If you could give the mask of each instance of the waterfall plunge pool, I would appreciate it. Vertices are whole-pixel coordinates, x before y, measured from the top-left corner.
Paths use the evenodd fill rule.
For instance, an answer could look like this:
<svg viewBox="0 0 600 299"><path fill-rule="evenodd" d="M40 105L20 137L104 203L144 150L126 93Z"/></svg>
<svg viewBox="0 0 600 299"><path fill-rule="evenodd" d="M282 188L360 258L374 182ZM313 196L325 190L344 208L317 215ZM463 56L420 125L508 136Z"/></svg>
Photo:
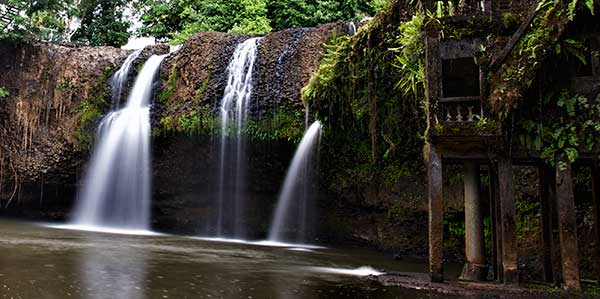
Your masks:
<svg viewBox="0 0 600 299"><path fill-rule="evenodd" d="M364 275L372 275L378 272L426 272L426 264L396 261L380 253L362 250L321 248L302 250L292 247L278 247L249 243L220 242L166 235L130 235L59 229L26 223L0 222L1 231L0 244L0 294L8 298L238 298L449 298L448 295L383 286L365 279Z"/></svg>

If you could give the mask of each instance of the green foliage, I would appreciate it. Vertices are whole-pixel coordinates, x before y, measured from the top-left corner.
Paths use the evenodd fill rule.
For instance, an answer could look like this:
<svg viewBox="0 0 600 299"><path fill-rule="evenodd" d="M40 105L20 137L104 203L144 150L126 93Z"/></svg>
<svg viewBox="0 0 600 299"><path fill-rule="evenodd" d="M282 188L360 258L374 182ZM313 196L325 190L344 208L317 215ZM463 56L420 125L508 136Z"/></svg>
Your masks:
<svg viewBox="0 0 600 299"><path fill-rule="evenodd" d="M108 87L108 81L112 72L112 68L108 66L104 70L103 74L94 85L89 96L81 101L78 111L80 113L79 120L79 124L74 134L76 141L76 147L81 150L87 149L92 145L93 139L92 133L94 125L100 118L107 107L107 100L110 96L110 90ZM74 88L70 82L66 80L64 80L56 86L71 93Z"/></svg>
<svg viewBox="0 0 600 299"><path fill-rule="evenodd" d="M172 97L174 93L176 87L177 75L177 64L173 62L173 66L171 68L167 82L167 87L159 94L158 99L161 103L167 103Z"/></svg>
<svg viewBox="0 0 600 299"><path fill-rule="evenodd" d="M199 131L202 127L202 118L198 113L197 111L191 111L188 115L184 115L179 118L179 126L183 132L188 133L186 134L191 135Z"/></svg>
<svg viewBox="0 0 600 299"><path fill-rule="evenodd" d="M103 115L98 107L91 99L86 99L80 103L82 104L79 106L80 118L79 129L75 131L75 137L77 141L77 146L81 149L85 149L90 147L93 141L91 133L89 131L92 124Z"/></svg>
<svg viewBox="0 0 600 299"><path fill-rule="evenodd" d="M138 11L141 18L142 26L138 29L137 34L143 36L153 36L160 41L165 41L170 37L172 33L179 31L181 28L183 8L180 4L180 0L172 0L168 1L160 0L138 0L134 2L134 6Z"/></svg>
<svg viewBox="0 0 600 299"><path fill-rule="evenodd" d="M581 150L592 150L600 139L600 97L592 99L579 95L574 95L566 91L562 91L557 94L550 94L546 96L543 103L547 110L553 113L556 117L543 118L541 122L526 119L518 124L523 133L519 137L521 144L529 149L541 152L541 158L546 160L549 164L563 167L566 161L574 162L579 156Z"/></svg>
<svg viewBox="0 0 600 299"><path fill-rule="evenodd" d="M83 100L79 108L79 112L81 112L80 121L80 125L85 126L95 121L101 116L101 112L98 107L95 106L97 105L90 104L90 100Z"/></svg>
<svg viewBox="0 0 600 299"><path fill-rule="evenodd" d="M519 25L521 23L522 19L520 16L514 13L510 12L505 12L501 14L502 21L502 25L503 23L504 28L512 28Z"/></svg>
<svg viewBox="0 0 600 299"><path fill-rule="evenodd" d="M424 36L423 23L424 25L424 16L420 12L413 16L411 21L403 23L399 26L399 37L397 40L398 48L392 49L396 54L396 63L393 65L398 68L401 78L396 85L396 88L402 92L404 96L409 96L415 99L424 100L423 89L424 91L425 72L424 59L425 59Z"/></svg>
<svg viewBox="0 0 600 299"><path fill-rule="evenodd" d="M377 12L387 7L391 1L387 0L343 0L339 1L323 0L302 1L298 0L284 0L275 1L273 0L268 2L268 8L269 12L268 16L271 21L271 25L274 30L282 30L288 28L300 26L314 26L319 24L343 20L360 19L364 17L373 15Z"/></svg>
<svg viewBox="0 0 600 299"><path fill-rule="evenodd" d="M89 45L96 46L113 46L118 47L126 44L130 34L128 30L130 26L130 22L125 18L123 13L127 3L125 0L82 0L80 5L81 17L81 26L73 36L73 40Z"/></svg>
<svg viewBox="0 0 600 299"><path fill-rule="evenodd" d="M482 117L478 115L476 115L477 121L475 125L476 129L481 132L492 132L496 131L501 128L500 124L497 120L485 117Z"/></svg>
<svg viewBox="0 0 600 299"><path fill-rule="evenodd" d="M181 16L181 31L173 33L174 39L171 43L181 43L194 33L206 31L216 31L246 34L264 34L271 31L267 14L266 0L233 0L229 1L219 0L181 0L179 3L182 9Z"/></svg>
<svg viewBox="0 0 600 299"><path fill-rule="evenodd" d="M360 19L372 15L390 5L391 0L311 0L307 1L293 0L176 0L167 1L147 0L137 0L134 5L140 12L143 26L136 32L141 35L153 35L162 40L171 39L172 44L181 43L194 33L206 31L215 31L245 34L264 34L274 30L278 31L288 28L302 26L302 27L315 26L319 24L344 20Z"/></svg>
<svg viewBox="0 0 600 299"><path fill-rule="evenodd" d="M264 116L259 119L250 119L243 133L254 140L265 141L274 141L285 140L295 143L299 143L304 133L305 124L304 123L304 113L300 111L290 111L282 109L269 115Z"/></svg>
<svg viewBox="0 0 600 299"><path fill-rule="evenodd" d="M583 284L582 286L585 294L596 295L600 295L600 285L596 284Z"/></svg>
<svg viewBox="0 0 600 299"><path fill-rule="evenodd" d="M566 2L562 0L544 0L538 3L537 13L533 20L529 30L519 41L507 60L502 66L499 78L493 78L492 83L492 91L490 99L499 115L505 117L522 95L531 85L532 81L540 67L540 62L545 60L550 55L562 51L561 44L572 50L576 50L577 46L568 40L560 41L562 32L574 18L578 11L586 9L593 13L593 5L582 4L576 0L570 0Z"/></svg>
<svg viewBox="0 0 600 299"><path fill-rule="evenodd" d="M354 37L333 33L325 46L319 67L302 91L302 100L322 123L324 127L323 145L321 151L322 163L325 174L333 189L364 190L366 185L375 188L392 188L407 177L420 175L423 171L421 156L423 142L420 134L424 128L423 111L420 106L421 98L399 92L395 87L403 75L396 56L408 42L403 44L398 41L405 37L396 21L387 22L395 17L391 11L384 11L380 16L359 29ZM423 94L423 90L418 90L416 94ZM416 40L413 45L418 48Z"/></svg>
<svg viewBox="0 0 600 299"><path fill-rule="evenodd" d="M515 199L515 206L517 213L516 217L517 231L517 238L521 240L531 240L536 238L539 233L541 214L540 204L539 201L529 201L525 199L518 195Z"/></svg>
<svg viewBox="0 0 600 299"><path fill-rule="evenodd" d="M205 106L201 106L198 108L185 113L174 116L170 115L165 116L160 119L160 127L153 129L153 136L156 137L169 133L179 133L189 135L210 135L214 134L216 128L215 123L215 119L209 108Z"/></svg>
<svg viewBox="0 0 600 299"><path fill-rule="evenodd" d="M33 1L8 0L3 2L21 11L21 14L7 17L12 18L12 22L8 24L8 28L4 31L0 31L0 38L17 39L34 39L55 42L67 41L69 37L69 24L74 20L77 15L77 3L73 0L55 0Z"/></svg>
<svg viewBox="0 0 600 299"><path fill-rule="evenodd" d="M401 164L391 164L386 166L384 170L384 179L388 184L393 184L397 182L404 177L408 177L416 175L415 169L419 169L419 165L415 165L421 161L409 161Z"/></svg>
<svg viewBox="0 0 600 299"><path fill-rule="evenodd" d="M462 213L445 213L443 221L444 223L445 230L447 233L444 238L444 246L448 248L452 248L463 247L466 227L465 229L464 214Z"/></svg>
<svg viewBox="0 0 600 299"><path fill-rule="evenodd" d="M199 104L210 82L210 76L206 76L208 77L204 80L202 84L197 90L194 97L194 102L197 104Z"/></svg>
<svg viewBox="0 0 600 299"><path fill-rule="evenodd" d="M11 95L10 94L10 93L7 88L6 88L2 86L0 86L0 100L1 98L5 98Z"/></svg>
<svg viewBox="0 0 600 299"><path fill-rule="evenodd" d="M349 36L333 33L327 44L324 45L325 49L319 68L312 76L307 86L302 89L302 96L303 102L307 103L321 99L326 99L338 96L343 96L351 92L347 89L340 90L336 88L338 82L334 81L340 76L348 76L343 79L353 79L349 76L350 71L347 67L350 61L348 57L352 50Z"/></svg>

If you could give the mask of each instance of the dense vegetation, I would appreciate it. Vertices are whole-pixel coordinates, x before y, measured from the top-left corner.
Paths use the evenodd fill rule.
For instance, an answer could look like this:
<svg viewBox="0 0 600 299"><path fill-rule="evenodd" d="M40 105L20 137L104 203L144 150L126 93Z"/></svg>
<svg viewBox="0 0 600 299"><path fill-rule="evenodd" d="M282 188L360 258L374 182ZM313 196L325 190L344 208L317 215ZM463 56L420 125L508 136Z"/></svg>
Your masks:
<svg viewBox="0 0 600 299"><path fill-rule="evenodd" d="M71 0L54 0L30 1L8 0L6 4L16 9L20 14L11 15L12 21L7 24L0 24L0 28L6 26L0 33L0 38L25 39L35 39L53 42L63 42L72 41L88 45L98 46L102 45L119 46L126 43L130 35L129 29L131 24L124 12L129 3L124 0L83 0L79 1Z"/></svg>
<svg viewBox="0 0 600 299"><path fill-rule="evenodd" d="M215 31L251 34L264 34L270 32L298 26L314 26L319 24L341 20L348 20L372 15L377 11L385 6L388 0L344 0L340 1L326 0L231 0L227 1L219 0L183 0L175 1L141 0L135 4L142 13L142 19L143 25L139 32L143 35L151 35L158 38L167 39L173 38L176 43L185 40L191 34L202 31Z"/></svg>
<svg viewBox="0 0 600 299"><path fill-rule="evenodd" d="M73 42L97 46L101 45L118 46L125 44L130 36L134 35L155 37L160 40L181 43L194 33L205 31L215 31L248 34L263 34L273 31L299 26L314 26L319 24L341 20L359 19L373 14L385 6L389 0L312 0L308 1L292 0L277 1L273 0L172 0L168 1L150 0L80 0L58 0L30 1L8 0L7 3L23 13L12 16L12 22L0 33L0 37L36 39L55 42ZM133 29L132 21L138 18L142 21L138 29Z"/></svg>

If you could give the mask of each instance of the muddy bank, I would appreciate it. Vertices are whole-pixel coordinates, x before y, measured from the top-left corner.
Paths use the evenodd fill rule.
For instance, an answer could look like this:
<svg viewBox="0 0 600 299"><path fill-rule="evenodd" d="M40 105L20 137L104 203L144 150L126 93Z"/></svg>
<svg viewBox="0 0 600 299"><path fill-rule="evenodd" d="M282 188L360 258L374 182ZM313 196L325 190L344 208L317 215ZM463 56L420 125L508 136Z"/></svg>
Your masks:
<svg viewBox="0 0 600 299"><path fill-rule="evenodd" d="M370 276L368 280L375 281L387 287L398 287L407 289L424 290L430 291L451 296L453 295L471 298L540 298L600 298L598 294L591 289L586 293L570 293L558 288L548 285L538 285L532 284L524 286L514 285L506 285L499 283L479 283L463 282L455 280L448 281L444 283L436 283L430 282L430 278L428 274L420 273L403 273L399 272L375 276Z"/></svg>

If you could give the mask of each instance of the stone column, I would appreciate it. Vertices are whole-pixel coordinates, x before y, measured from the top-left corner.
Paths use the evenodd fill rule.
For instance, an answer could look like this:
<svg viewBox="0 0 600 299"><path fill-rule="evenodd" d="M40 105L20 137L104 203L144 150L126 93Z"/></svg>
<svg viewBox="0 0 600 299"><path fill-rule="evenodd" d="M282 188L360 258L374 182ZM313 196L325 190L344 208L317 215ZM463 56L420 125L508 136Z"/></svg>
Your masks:
<svg viewBox="0 0 600 299"><path fill-rule="evenodd" d="M594 263L596 274L596 281L600 282L600 166L598 161L594 161L592 167L592 190L593 198L592 196L593 206L593 217L594 239Z"/></svg>
<svg viewBox="0 0 600 299"><path fill-rule="evenodd" d="M485 260L484 235L484 231L481 206L480 191L480 177L479 166L476 162L470 161L464 162L464 199L465 221L465 243L466 261L460 279L470 281L480 281L485 279L487 274Z"/></svg>
<svg viewBox="0 0 600 299"><path fill-rule="evenodd" d="M490 186L492 190L493 205L492 206L493 219L494 244L493 242L495 261L494 260L495 268L495 280L499 282L503 280L503 276L502 257L503 257L502 250L502 225L501 204L499 194L499 184L497 168L497 164L491 162L490 167Z"/></svg>
<svg viewBox="0 0 600 299"><path fill-rule="evenodd" d="M541 228L541 236L544 261L544 281L550 283L555 283L555 272L558 274L559 269L554 269L553 254L555 246L553 238L553 218L554 213L553 204L556 200L555 195L555 173L544 164L541 164L538 169L539 177L540 193L541 215L542 219Z"/></svg>
<svg viewBox="0 0 600 299"><path fill-rule="evenodd" d="M429 270L432 282L443 282L443 217L444 212L442 190L443 190L442 161L440 156L436 151L435 145L428 143L428 149L429 153L428 158L428 177L429 219Z"/></svg>
<svg viewBox="0 0 600 299"><path fill-rule="evenodd" d="M579 269L579 264L577 238L576 213L574 199L574 195L572 179L572 171L570 162L566 164L562 170L557 162L556 171L556 195L557 201L556 205L558 213L559 234L560 242L562 266L562 271L565 288L570 291L581 291Z"/></svg>
<svg viewBox="0 0 600 299"><path fill-rule="evenodd" d="M499 209L497 205L498 201L497 196L497 181L495 169L495 164L491 163L488 165L489 187L489 204L491 219L491 238L492 236L491 268L494 281L499 281L501 276L499 268L501 262L499 259L500 254L499 241L499 229L497 213L498 209Z"/></svg>
<svg viewBox="0 0 600 299"><path fill-rule="evenodd" d="M518 255L517 248L516 231L515 208L514 198L513 177L512 162L510 157L501 157L498 162L499 202L500 200L500 222L502 235L501 239L502 245L502 261L504 284L518 284L518 268L517 259Z"/></svg>

